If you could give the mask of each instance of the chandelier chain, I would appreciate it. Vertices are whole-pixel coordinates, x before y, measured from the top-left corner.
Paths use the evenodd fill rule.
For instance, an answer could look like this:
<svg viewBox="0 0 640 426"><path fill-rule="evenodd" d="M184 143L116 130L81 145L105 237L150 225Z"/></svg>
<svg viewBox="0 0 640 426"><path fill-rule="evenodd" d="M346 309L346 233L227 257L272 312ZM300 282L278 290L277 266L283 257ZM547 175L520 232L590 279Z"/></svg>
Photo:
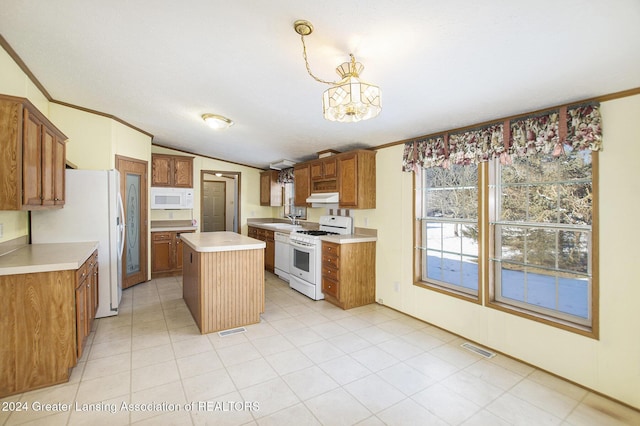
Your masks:
<svg viewBox="0 0 640 426"><path fill-rule="evenodd" d="M303 56L308 74L315 80L320 83L331 85L335 85L339 82L333 82L324 80L317 77L311 71L307 56L306 46L303 35L301 35L301 39L303 47Z"/></svg>

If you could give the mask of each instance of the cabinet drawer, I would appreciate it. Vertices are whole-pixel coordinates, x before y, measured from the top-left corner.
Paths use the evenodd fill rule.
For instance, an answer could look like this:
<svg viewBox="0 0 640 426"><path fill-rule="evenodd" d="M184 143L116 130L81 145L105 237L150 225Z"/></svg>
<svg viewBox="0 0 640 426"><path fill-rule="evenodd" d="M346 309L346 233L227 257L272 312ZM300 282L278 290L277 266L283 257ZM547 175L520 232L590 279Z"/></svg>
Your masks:
<svg viewBox="0 0 640 426"><path fill-rule="evenodd" d="M164 232L153 232L152 235L152 240L155 241L171 240L172 236L171 232L166 232L162 231Z"/></svg>
<svg viewBox="0 0 640 426"><path fill-rule="evenodd" d="M340 280L339 279L339 270L334 268L328 267L327 267L323 265L322 270L322 276L324 280L325 277L336 281Z"/></svg>
<svg viewBox="0 0 640 426"><path fill-rule="evenodd" d="M331 296L335 298L338 298L338 290L339 284L338 282L328 278L323 277L322 282L322 290L324 294Z"/></svg>
<svg viewBox="0 0 640 426"><path fill-rule="evenodd" d="M97 251L95 251L88 260L88 268L92 268L97 264L98 260L98 255Z"/></svg>
<svg viewBox="0 0 640 426"><path fill-rule="evenodd" d="M339 259L335 256L329 255L323 253L322 258L322 265L336 269L339 269L338 260Z"/></svg>
<svg viewBox="0 0 640 426"><path fill-rule="evenodd" d="M76 285L80 285L85 279L87 276L89 269L89 258L76 272Z"/></svg>
<svg viewBox="0 0 640 426"><path fill-rule="evenodd" d="M328 255L339 256L340 252L340 245L338 244L333 243L323 242L322 247L322 251L323 255Z"/></svg>

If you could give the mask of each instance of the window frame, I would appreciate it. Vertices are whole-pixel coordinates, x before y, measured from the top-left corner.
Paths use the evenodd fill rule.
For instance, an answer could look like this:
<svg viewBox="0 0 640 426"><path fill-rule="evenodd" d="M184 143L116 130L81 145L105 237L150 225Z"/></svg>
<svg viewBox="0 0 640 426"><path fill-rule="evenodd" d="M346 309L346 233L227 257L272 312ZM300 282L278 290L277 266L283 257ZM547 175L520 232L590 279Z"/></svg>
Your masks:
<svg viewBox="0 0 640 426"><path fill-rule="evenodd" d="M591 318L590 325L578 323L561 318L502 301L496 300L495 273L491 260L493 254L496 229L490 223L490 209L495 200L490 188L489 161L478 164L478 269L478 292L476 297L442 286L435 282L422 280L422 230L421 222L423 201L422 192L422 173L421 168L414 173L414 285L423 288L510 314L595 339L599 339L599 222L598 218L599 204L599 151L591 151L592 171L591 175L592 195L592 214L590 256L591 285L588 300ZM499 161L497 158L490 161Z"/></svg>
<svg viewBox="0 0 640 426"><path fill-rule="evenodd" d="M591 206L592 216L589 263L588 267L591 277L587 298L590 323L576 321L562 313L548 312L544 309L533 309L524 304L515 302L508 303L497 297L496 270L491 264L496 248L497 231L495 224L491 224L490 209L498 201L494 199L495 195L489 186L495 183L487 175L487 184L484 189L487 202L487 210L486 223L489 228L487 234L486 247L488 251L487 264L487 272L485 284L485 306L521 317L596 339L599 339L599 295L598 266L599 262L598 241L599 230L598 221L598 172L599 168L598 151L591 151L591 157L592 171L591 175L592 197L592 202ZM537 228L572 228L556 225L550 225ZM486 172L489 174L489 164Z"/></svg>
<svg viewBox="0 0 640 426"><path fill-rule="evenodd" d="M418 169L414 174L414 281L414 285L440 293L445 294L467 301L477 304L482 304L483 294L482 280L484 259L483 255L482 232L482 227L480 219L481 209L482 204L480 190L481 168L481 164L478 164L478 173L477 218L476 225L478 228L478 250L477 254L478 264L478 286L476 292L466 291L459 289L455 285L434 279L427 280L423 280L423 274L425 261L423 255L427 251L423 242L423 229L422 222L426 219L423 214L424 196L423 182L424 183L423 169ZM465 224L470 222L460 220L447 218L448 220L439 221L435 220L427 220L427 222L438 223L456 223Z"/></svg>

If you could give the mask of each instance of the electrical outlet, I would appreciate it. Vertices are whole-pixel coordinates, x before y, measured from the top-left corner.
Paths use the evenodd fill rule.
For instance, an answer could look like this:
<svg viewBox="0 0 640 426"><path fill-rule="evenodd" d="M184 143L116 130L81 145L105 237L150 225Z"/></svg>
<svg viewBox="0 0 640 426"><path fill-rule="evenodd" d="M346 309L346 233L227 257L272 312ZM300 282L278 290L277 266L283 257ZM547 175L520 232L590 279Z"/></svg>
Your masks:
<svg viewBox="0 0 640 426"><path fill-rule="evenodd" d="M364 226L367 227L368 225L368 217L364 217Z"/></svg>
<svg viewBox="0 0 640 426"><path fill-rule="evenodd" d="M398 281L395 281L393 284L394 290L395 292L399 292L400 286L400 285Z"/></svg>
<svg viewBox="0 0 640 426"><path fill-rule="evenodd" d="M0 238L4 237L3 236L3 225L4 224L0 223Z"/></svg>

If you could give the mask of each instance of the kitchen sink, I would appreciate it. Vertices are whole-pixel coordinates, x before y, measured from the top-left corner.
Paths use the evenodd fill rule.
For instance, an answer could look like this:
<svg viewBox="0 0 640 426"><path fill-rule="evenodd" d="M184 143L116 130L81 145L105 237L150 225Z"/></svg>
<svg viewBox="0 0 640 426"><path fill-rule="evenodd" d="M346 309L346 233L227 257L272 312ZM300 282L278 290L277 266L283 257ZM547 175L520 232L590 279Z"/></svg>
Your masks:
<svg viewBox="0 0 640 426"><path fill-rule="evenodd" d="M279 229L299 229L303 227L300 225L295 225L288 223L284 223L281 222L277 223L260 223L260 225L272 227Z"/></svg>

